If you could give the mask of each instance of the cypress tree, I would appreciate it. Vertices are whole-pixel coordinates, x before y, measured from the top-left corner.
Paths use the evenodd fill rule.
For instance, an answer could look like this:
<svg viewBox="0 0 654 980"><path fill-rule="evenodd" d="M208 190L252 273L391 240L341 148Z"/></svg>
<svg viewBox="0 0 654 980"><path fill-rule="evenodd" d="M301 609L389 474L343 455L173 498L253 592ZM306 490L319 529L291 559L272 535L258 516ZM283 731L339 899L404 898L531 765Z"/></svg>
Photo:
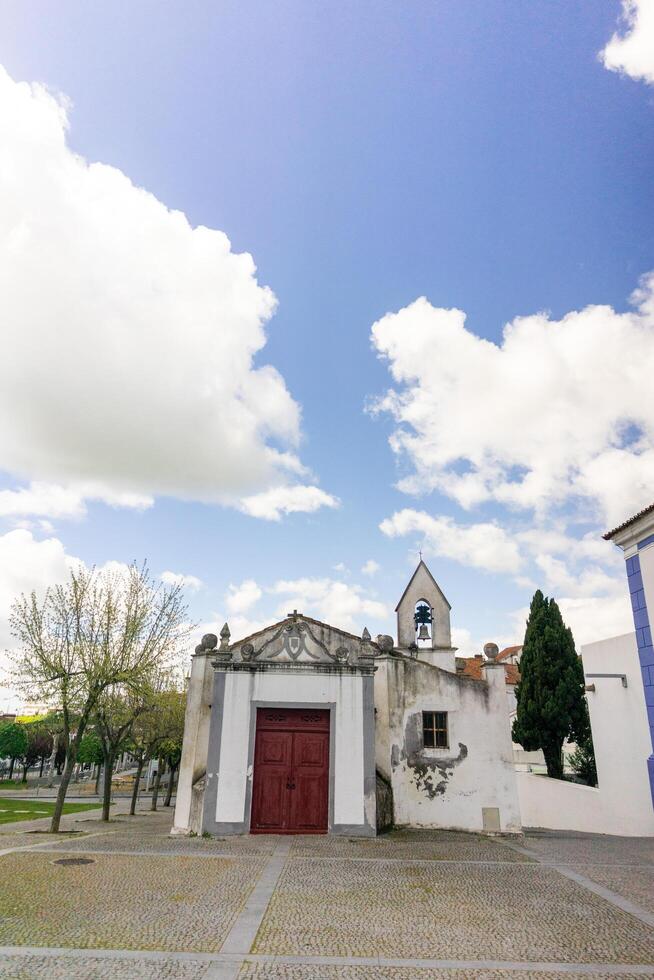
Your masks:
<svg viewBox="0 0 654 980"><path fill-rule="evenodd" d="M521 680L516 687L517 712L513 727L513 739L529 751L542 749L549 777L563 779L562 747L565 739L573 739L584 730L586 715L583 667L580 659L577 655L571 630L565 626L557 603L537 590L531 603L520 663Z"/></svg>

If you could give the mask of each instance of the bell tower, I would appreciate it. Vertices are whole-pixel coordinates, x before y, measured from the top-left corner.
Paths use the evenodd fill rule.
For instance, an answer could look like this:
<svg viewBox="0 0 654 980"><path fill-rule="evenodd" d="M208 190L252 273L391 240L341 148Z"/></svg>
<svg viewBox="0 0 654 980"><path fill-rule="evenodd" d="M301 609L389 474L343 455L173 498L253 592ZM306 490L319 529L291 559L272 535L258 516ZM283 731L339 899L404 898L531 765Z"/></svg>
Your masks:
<svg viewBox="0 0 654 980"><path fill-rule="evenodd" d="M410 655L446 670L455 671L455 649L451 644L450 614L451 606L423 560L421 559L396 608L397 620L398 648L404 653Z"/></svg>

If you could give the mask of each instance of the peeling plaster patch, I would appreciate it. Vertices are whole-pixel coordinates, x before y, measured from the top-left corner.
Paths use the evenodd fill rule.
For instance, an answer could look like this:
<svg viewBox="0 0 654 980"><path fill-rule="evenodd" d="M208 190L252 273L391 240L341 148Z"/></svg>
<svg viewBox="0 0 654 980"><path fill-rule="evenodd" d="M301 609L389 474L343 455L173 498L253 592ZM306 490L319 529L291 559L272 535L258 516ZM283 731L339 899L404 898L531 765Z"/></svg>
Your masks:
<svg viewBox="0 0 654 980"><path fill-rule="evenodd" d="M413 714L408 718L405 728L404 747L393 745L391 760L393 768L397 768L401 760L406 760L407 769L411 771L411 776L415 786L431 800L445 793L448 782L455 768L468 757L468 747L459 741L459 754L454 757L431 758L425 754L420 729L421 714Z"/></svg>

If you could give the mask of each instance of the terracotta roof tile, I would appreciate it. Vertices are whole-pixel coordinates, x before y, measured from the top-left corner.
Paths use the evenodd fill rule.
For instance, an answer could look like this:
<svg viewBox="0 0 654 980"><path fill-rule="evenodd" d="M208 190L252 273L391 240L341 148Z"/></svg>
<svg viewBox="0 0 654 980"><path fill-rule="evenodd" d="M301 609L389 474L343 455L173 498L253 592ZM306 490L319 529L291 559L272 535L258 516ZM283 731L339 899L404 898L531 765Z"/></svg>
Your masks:
<svg viewBox="0 0 654 980"><path fill-rule="evenodd" d="M475 680L484 680L483 668L484 660L480 657L473 657L471 658L456 658L463 663L462 669L458 672ZM504 664L505 676L506 684L513 685L517 684L520 679L520 673L518 665L508 664Z"/></svg>
<svg viewBox="0 0 654 980"><path fill-rule="evenodd" d="M516 645L505 648L499 653L497 659L500 660L505 660L510 656L519 652L522 648L522 644Z"/></svg>

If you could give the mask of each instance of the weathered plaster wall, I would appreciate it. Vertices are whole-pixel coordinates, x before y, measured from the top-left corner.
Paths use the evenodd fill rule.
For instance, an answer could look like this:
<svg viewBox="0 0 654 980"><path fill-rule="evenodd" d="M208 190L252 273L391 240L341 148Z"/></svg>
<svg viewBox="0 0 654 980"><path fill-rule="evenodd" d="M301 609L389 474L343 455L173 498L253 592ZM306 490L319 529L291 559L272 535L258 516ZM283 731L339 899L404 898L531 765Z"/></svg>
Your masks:
<svg viewBox="0 0 654 980"><path fill-rule="evenodd" d="M187 692L184 734L173 827L172 832L184 834L192 830L193 785L205 775L206 767L213 681L213 670L211 664L211 655L204 653L195 655L192 659L191 672Z"/></svg>
<svg viewBox="0 0 654 980"><path fill-rule="evenodd" d="M207 773L207 781L204 828L212 832L247 832L249 827L256 706L268 704L332 707L330 758L330 792L329 831L334 832L375 834L375 790L371 674L294 672L290 670L225 672L224 677L224 701L220 727L219 766ZM369 760L366 772L366 741L364 720L368 702Z"/></svg>
<svg viewBox="0 0 654 980"><path fill-rule="evenodd" d="M484 827L482 808L498 808L502 831L520 831L520 817L509 727L504 671L500 665L488 668L486 682L475 681L404 656L393 655L379 658L375 684L375 702L377 713L377 767L384 775L390 770L395 821L399 825L454 828L482 831ZM422 737L422 710L448 712L449 749L424 749Z"/></svg>

